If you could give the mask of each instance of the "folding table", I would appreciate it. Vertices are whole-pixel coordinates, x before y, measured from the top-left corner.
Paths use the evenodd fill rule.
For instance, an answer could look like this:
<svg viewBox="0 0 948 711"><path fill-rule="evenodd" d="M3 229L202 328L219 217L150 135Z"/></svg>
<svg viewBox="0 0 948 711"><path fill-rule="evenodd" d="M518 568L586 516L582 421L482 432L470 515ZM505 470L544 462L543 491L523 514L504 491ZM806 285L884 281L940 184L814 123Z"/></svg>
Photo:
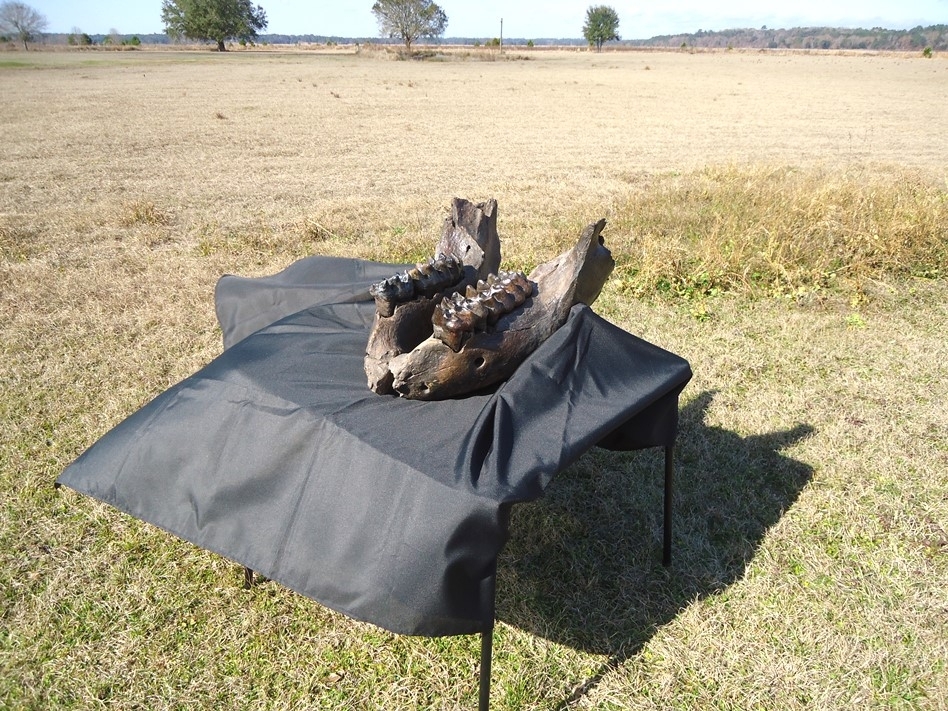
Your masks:
<svg viewBox="0 0 948 711"><path fill-rule="evenodd" d="M511 505L540 497L552 478L595 445L616 450L665 447L665 498L664 563L670 562L673 448L677 432L679 394L692 375L686 360L617 328L581 304L572 309L568 321L503 383L488 391L435 403L374 394L366 386L362 357L375 310L367 287L404 267L352 259L309 256L270 278L225 277L219 281L214 300L226 347L220 356L134 413L95 443L56 480L242 565L342 613L398 633L431 636L482 633L480 709L488 708L497 557L507 540Z"/></svg>

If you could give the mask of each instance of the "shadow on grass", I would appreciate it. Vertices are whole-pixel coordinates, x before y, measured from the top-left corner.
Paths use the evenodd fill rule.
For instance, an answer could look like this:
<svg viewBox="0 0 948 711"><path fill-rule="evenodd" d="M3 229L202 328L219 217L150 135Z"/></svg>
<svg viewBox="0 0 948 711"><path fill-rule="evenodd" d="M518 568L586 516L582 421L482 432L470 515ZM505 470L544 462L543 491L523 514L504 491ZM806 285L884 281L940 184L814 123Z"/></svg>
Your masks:
<svg viewBox="0 0 948 711"><path fill-rule="evenodd" d="M497 619L556 642L610 657L600 670L563 701L563 707L587 693L607 674L639 651L659 627L673 620L677 613L693 601L717 593L741 577L766 533L793 503L813 474L810 466L781 454L781 450L812 434L814 428L803 424L786 431L746 437L704 423L704 417L715 393L706 391L682 408L677 446L674 536L671 568L661 566L663 449L624 453L594 450L554 481L543 500L514 507L510 541L499 561Z"/></svg>

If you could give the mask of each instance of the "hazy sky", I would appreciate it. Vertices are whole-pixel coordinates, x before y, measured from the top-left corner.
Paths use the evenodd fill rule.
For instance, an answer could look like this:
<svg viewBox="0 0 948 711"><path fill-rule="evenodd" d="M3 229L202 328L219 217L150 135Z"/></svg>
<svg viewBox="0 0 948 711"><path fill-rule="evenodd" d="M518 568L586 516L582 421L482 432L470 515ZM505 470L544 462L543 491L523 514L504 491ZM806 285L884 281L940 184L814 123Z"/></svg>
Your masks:
<svg viewBox="0 0 948 711"><path fill-rule="evenodd" d="M445 36L488 38L499 36L502 17L504 37L541 38L579 38L588 5L604 3L614 8L620 17L619 35L625 39L641 39L664 34L752 27L788 28L802 26L825 26L904 29L919 25L948 24L948 0L803 0L774 2L765 0L720 0L712 4L704 0L667 0L663 2L593 0L438 0L449 20ZM160 17L162 0L25 0L48 18L50 32L70 32L74 27L90 34L104 34L114 29L123 34L161 33L164 29ZM254 0L265 9L269 23L265 32L284 34L313 34L346 37L378 37L377 24L371 10L372 0Z"/></svg>

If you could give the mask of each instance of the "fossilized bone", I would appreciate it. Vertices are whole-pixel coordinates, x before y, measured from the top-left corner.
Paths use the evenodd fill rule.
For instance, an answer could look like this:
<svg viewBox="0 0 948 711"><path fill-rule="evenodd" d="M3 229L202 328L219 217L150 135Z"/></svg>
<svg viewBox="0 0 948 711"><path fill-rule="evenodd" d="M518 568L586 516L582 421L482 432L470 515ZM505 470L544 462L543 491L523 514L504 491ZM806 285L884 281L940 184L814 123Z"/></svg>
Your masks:
<svg viewBox="0 0 948 711"><path fill-rule="evenodd" d="M435 311L433 335L412 350L392 358L389 364L393 377L392 388L403 397L426 400L441 399L469 393L508 378L524 359L564 323L572 306L580 302L590 304L597 298L615 263L601 236L605 219L585 228L575 247L533 270L526 280L520 275L504 275L461 298L453 297L443 301ZM505 306L521 297L525 297L510 310Z"/></svg>
<svg viewBox="0 0 948 711"><path fill-rule="evenodd" d="M476 283L498 269L500 262L500 240L496 229L497 203L493 199L477 204L456 197L452 203L452 214L445 221L440 239L435 250L435 258L374 285L369 291L376 302L376 314L367 344L364 366L370 388L379 394L391 393L393 378L389 365L392 358L411 350L433 333L432 314L442 298Z"/></svg>
<svg viewBox="0 0 948 711"><path fill-rule="evenodd" d="M455 198L452 202L452 215L445 220L440 240L434 252L458 257L464 265L472 267L481 279L497 271L501 261L501 245L497 230L497 202L493 199L480 203L473 203L465 199Z"/></svg>

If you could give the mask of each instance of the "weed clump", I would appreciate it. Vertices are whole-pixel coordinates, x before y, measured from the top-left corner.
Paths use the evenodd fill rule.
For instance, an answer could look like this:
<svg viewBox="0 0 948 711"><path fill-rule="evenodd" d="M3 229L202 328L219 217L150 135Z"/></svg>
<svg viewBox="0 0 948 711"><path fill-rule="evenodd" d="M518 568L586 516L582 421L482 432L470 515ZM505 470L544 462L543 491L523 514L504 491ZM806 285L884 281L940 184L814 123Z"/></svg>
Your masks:
<svg viewBox="0 0 948 711"><path fill-rule="evenodd" d="M124 203L119 219L120 226L129 227L142 225L163 226L170 224L171 220L169 215L150 201L144 200L139 200Z"/></svg>
<svg viewBox="0 0 948 711"><path fill-rule="evenodd" d="M616 273L624 289L640 296L655 293L688 298L727 292L759 296L781 296L825 290L849 294L861 292L868 281L902 277L940 278L948 272L948 192L912 174L876 174L870 171L842 172L798 171L790 168L709 168L690 175L666 177L649 189L630 195L611 222L611 247L619 260Z"/></svg>

